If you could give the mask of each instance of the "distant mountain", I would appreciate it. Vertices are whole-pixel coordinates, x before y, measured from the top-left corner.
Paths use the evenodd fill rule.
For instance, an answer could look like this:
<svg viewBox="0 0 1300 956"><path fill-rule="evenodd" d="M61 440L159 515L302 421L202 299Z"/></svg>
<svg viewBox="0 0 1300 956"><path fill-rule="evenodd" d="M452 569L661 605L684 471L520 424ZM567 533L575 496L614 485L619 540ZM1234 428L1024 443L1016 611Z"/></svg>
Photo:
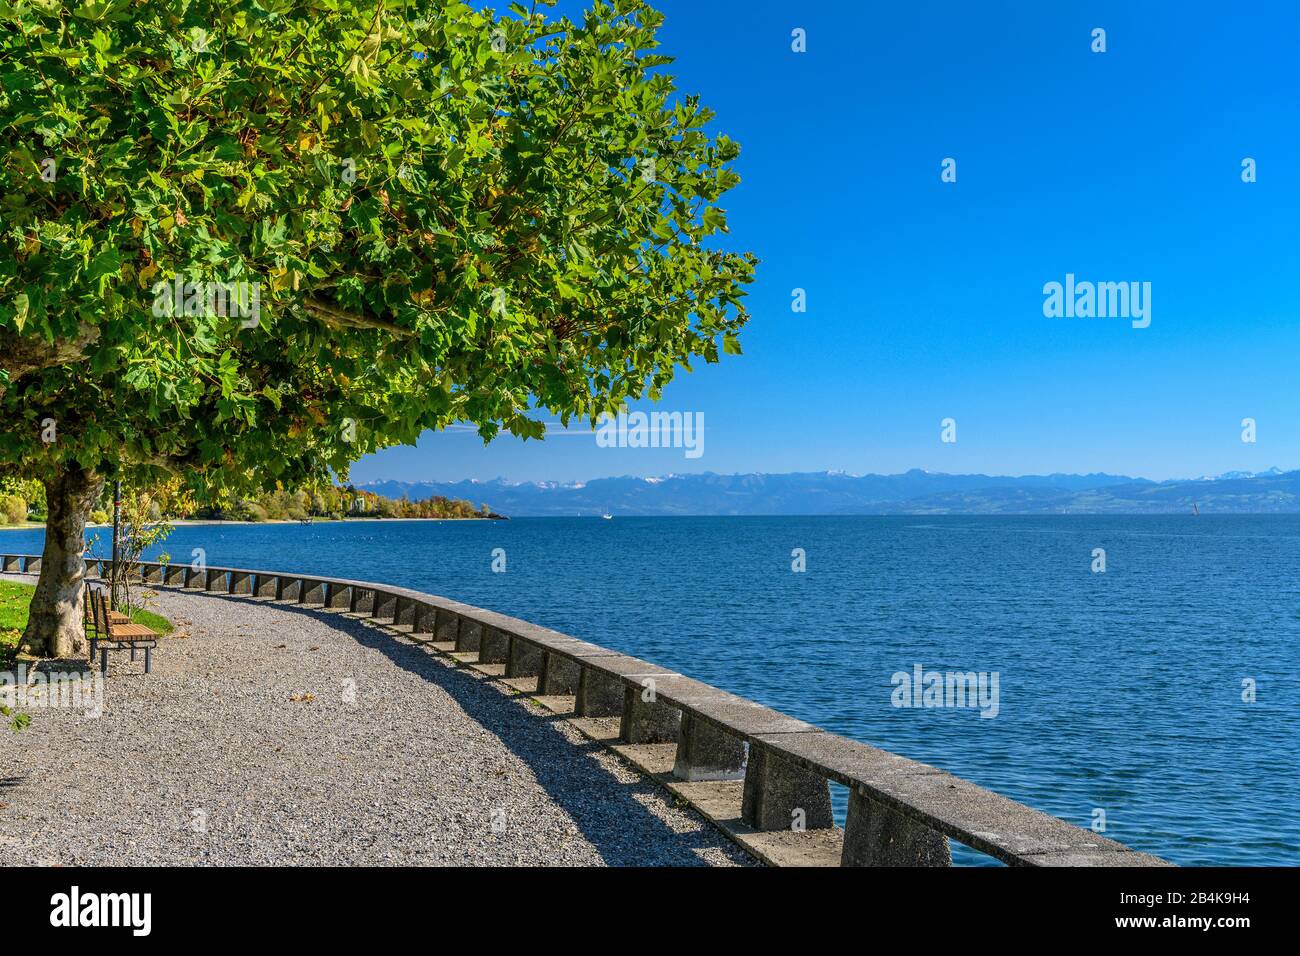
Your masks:
<svg viewBox="0 0 1300 956"><path fill-rule="evenodd" d="M1231 479L1265 477L1273 477L1285 474L1281 469L1274 467L1262 472L1234 471L1227 472L1218 476L1210 477L1203 477L1197 480L1204 481L1210 481L1226 479Z"/></svg>
<svg viewBox="0 0 1300 956"><path fill-rule="evenodd" d="M1135 514L1190 513L1195 503L1202 514L1300 512L1300 471L1283 472L1276 468L1260 473L1233 472L1219 477L1159 482L1107 474L1023 476L953 475L914 470L901 474L856 476L835 472L727 475L709 473L648 478L614 477L574 483L475 481L449 483L381 481L358 486L387 497L421 500L437 495L488 503L493 510L510 516L624 515L1041 514Z"/></svg>

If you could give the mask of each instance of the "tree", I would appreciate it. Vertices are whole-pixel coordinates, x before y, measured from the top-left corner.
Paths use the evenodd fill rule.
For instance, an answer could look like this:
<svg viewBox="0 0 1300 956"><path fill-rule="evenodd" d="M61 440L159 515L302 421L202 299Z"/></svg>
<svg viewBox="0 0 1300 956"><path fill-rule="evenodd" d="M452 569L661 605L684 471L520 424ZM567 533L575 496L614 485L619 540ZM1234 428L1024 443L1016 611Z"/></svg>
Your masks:
<svg viewBox="0 0 1300 956"><path fill-rule="evenodd" d="M44 489L41 483L35 480L22 480L12 477L0 477L0 498L12 497L20 499L39 514L43 516L45 509L45 498ZM15 521L25 520L27 516L25 513Z"/></svg>
<svg viewBox="0 0 1300 956"><path fill-rule="evenodd" d="M32 0L0 6L0 122L7 144L0 167L0 412L0 472L42 480L49 505L44 562L24 641L33 652L65 655L80 651L81 545L86 514L108 478L148 484L170 475L201 475L204 487L246 492L343 474L358 456L456 422L475 423L486 442L503 429L526 438L543 438L545 414L588 422L634 398L658 398L678 369L736 351L755 257L715 247L727 221L716 200L737 182L734 141L704 132L713 115L692 96L679 95L656 50L661 15L638 0L594 4L581 24L514 5L501 17L460 4L261 1L101 0L76 7Z"/></svg>
<svg viewBox="0 0 1300 956"><path fill-rule="evenodd" d="M140 592L132 593L131 582L139 576L139 561L149 549L165 540L173 529L171 523L157 516L161 510L156 493L151 489L129 489L123 493L120 512L121 520L119 571L113 590L115 595L121 593L121 606L129 611L144 607Z"/></svg>
<svg viewBox="0 0 1300 956"><path fill-rule="evenodd" d="M25 500L15 495L0 496L0 524L20 524L26 521L28 506Z"/></svg>

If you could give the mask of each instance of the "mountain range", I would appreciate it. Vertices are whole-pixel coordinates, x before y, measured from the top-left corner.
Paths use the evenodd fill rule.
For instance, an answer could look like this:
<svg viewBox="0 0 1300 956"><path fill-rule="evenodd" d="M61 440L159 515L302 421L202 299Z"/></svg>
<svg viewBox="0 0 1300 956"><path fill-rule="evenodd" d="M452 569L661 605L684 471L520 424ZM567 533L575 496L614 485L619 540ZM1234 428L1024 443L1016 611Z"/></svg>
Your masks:
<svg viewBox="0 0 1300 956"><path fill-rule="evenodd" d="M640 515L645 516L726 515L1120 514L1203 513L1300 513L1300 472L1273 468L1263 472L1231 472L1213 477L1156 481L1106 473L1014 476L956 475L915 470L895 475L852 475L836 472L719 475L711 473L639 477L613 477L573 483L488 481L430 482L374 481L357 487L389 497L422 500L436 495L488 503L494 511L510 516Z"/></svg>

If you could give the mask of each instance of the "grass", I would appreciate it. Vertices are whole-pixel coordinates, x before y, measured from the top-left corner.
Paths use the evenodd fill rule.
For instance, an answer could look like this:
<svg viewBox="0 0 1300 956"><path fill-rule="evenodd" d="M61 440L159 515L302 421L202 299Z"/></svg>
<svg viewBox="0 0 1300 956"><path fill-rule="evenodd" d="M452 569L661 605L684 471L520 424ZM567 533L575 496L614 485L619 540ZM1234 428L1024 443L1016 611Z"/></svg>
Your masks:
<svg viewBox="0 0 1300 956"><path fill-rule="evenodd" d="M28 618L28 608L35 588L31 585L0 580L0 666L8 667L16 654L16 648ZM141 609L133 611L131 617L137 623L142 624L161 634L170 633L175 627L167 618L150 611Z"/></svg>

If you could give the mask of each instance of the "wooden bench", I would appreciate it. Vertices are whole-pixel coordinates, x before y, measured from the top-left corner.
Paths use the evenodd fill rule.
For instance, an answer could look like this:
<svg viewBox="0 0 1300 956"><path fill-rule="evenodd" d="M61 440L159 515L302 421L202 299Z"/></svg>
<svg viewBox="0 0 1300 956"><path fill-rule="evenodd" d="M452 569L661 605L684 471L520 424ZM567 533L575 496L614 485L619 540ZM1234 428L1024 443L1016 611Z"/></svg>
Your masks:
<svg viewBox="0 0 1300 956"><path fill-rule="evenodd" d="M157 645L158 634L147 627L131 621L128 615L110 608L107 595L101 590L88 587L84 603L85 609L84 613L90 650L89 654L92 664L98 651L101 673L107 674L108 668L109 650L130 649L132 661L136 659L137 648L143 649L145 654L145 673L150 673L152 662L151 652Z"/></svg>

